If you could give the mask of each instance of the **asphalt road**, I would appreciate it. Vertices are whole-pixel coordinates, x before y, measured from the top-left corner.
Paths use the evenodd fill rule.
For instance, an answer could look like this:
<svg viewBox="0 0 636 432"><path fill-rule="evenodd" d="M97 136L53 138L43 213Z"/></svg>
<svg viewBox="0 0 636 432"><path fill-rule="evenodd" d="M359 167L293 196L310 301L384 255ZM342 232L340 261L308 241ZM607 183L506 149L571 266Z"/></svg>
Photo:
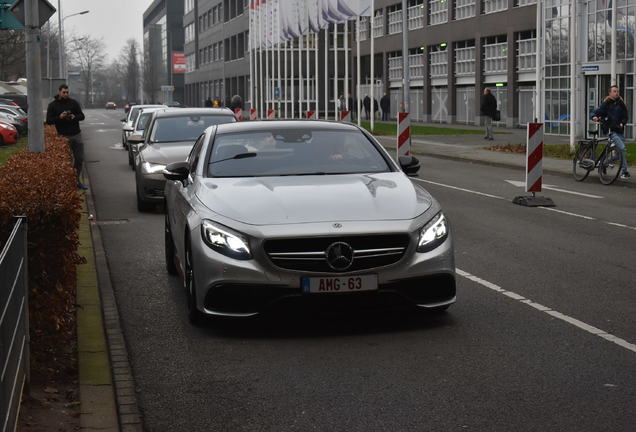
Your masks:
<svg viewBox="0 0 636 432"><path fill-rule="evenodd" d="M459 301L444 315L365 314L300 317L292 316L198 328L187 323L185 297L179 281L163 271L163 213L140 214L136 211L134 174L128 167L126 153L120 149L120 111L89 110L83 126L88 172L133 370L146 429L152 431L543 431L636 431L636 199L632 188L599 185L596 180L578 184L568 177L546 176L543 182L567 191L545 191L558 204L554 210L519 207L510 200L523 191L504 180L523 181L523 171L423 157L420 180L441 203L455 230Z"/></svg>

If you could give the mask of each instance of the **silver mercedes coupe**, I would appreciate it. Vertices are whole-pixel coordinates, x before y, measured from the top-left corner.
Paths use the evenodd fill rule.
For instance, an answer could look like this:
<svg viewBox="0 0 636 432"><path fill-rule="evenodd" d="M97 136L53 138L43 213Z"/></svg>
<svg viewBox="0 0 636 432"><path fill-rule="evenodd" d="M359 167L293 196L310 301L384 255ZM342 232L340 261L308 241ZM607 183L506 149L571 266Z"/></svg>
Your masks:
<svg viewBox="0 0 636 432"><path fill-rule="evenodd" d="M382 146L370 134L354 125L320 121L254 121L211 126L199 137L186 161L169 164L164 171L166 182L165 256L167 272L181 276L188 298L188 316L195 325L210 316L248 317L285 307L352 308L377 309L409 308L444 310L456 301L454 250L450 226L437 201L422 187L408 177L417 175L419 163L415 157L405 157L396 164Z"/></svg>

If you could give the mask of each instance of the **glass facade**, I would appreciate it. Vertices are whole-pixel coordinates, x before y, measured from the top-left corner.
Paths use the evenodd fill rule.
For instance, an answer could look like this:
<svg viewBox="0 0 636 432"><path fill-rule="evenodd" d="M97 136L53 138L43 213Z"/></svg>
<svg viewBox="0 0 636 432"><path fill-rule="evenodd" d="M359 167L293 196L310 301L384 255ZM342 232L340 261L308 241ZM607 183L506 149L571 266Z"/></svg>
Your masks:
<svg viewBox="0 0 636 432"><path fill-rule="evenodd" d="M548 0L544 2L545 30L545 65L544 72L545 90L544 94L545 102L545 133L569 134L569 128L570 112L569 108L570 100L570 28L569 3L561 0Z"/></svg>

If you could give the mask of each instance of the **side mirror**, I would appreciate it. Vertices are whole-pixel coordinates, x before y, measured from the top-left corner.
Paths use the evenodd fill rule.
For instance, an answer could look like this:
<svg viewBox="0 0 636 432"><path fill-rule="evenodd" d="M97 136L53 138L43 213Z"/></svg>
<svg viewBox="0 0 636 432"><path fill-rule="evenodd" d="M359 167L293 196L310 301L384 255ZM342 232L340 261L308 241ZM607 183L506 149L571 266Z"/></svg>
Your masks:
<svg viewBox="0 0 636 432"><path fill-rule="evenodd" d="M402 169L406 175L412 177L416 177L420 168L420 164L418 159L413 156L399 156L399 163Z"/></svg>
<svg viewBox="0 0 636 432"><path fill-rule="evenodd" d="M122 131L131 132L134 130L132 126L126 126L122 129L124 130Z"/></svg>
<svg viewBox="0 0 636 432"><path fill-rule="evenodd" d="M169 180L178 181L183 181L187 179L190 171L189 164L186 162L175 162L167 165L163 172L164 177Z"/></svg>
<svg viewBox="0 0 636 432"><path fill-rule="evenodd" d="M135 144L139 144L144 142L145 140L142 134L136 134L129 136L127 139L128 143Z"/></svg>

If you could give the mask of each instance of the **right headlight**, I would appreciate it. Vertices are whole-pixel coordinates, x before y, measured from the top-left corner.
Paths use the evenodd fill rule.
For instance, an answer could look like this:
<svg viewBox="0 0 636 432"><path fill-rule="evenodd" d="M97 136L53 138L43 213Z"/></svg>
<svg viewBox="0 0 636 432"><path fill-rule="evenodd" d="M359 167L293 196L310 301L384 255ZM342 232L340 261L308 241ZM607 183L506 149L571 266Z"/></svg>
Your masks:
<svg viewBox="0 0 636 432"><path fill-rule="evenodd" d="M432 250L439 246L448 237L449 229L448 223L442 212L441 212L436 215L421 229L417 249L418 252L427 252Z"/></svg>
<svg viewBox="0 0 636 432"><path fill-rule="evenodd" d="M236 259L245 260L252 258L247 239L238 233L234 232L227 228L207 220L203 220L201 227L203 240L212 249L222 254Z"/></svg>

